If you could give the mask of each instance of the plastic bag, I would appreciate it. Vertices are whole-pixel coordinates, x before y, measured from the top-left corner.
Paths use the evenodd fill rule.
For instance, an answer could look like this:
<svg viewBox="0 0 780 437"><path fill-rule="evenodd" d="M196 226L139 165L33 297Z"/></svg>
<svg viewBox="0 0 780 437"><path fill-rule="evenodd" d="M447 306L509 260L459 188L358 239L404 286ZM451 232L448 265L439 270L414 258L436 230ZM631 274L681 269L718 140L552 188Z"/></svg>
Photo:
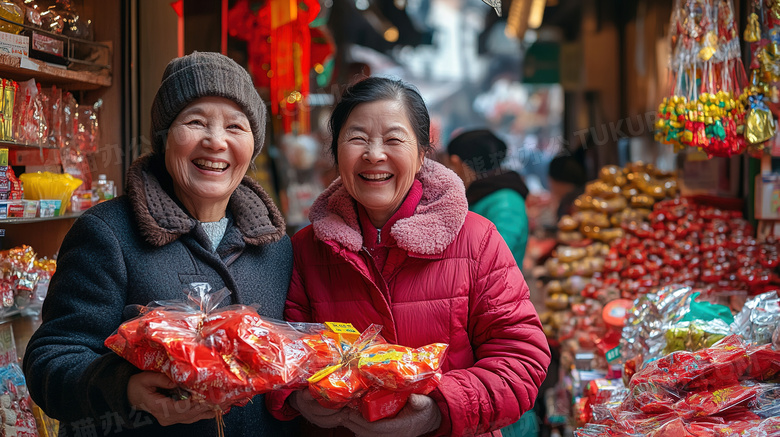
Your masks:
<svg viewBox="0 0 780 437"><path fill-rule="evenodd" d="M410 394L428 394L436 387L441 377L440 369L448 345L440 343L431 344L416 349L387 343L379 334L381 325L371 325L351 344L347 345L342 339L340 360L309 378L309 389L313 396L323 406L336 409L349 405L360 410L367 420L372 421L395 415L404 406Z"/></svg>
<svg viewBox="0 0 780 437"><path fill-rule="evenodd" d="M753 383L747 382L745 383L732 385L712 391L706 391L690 393L682 400L681 400L674 405L673 410L683 418L690 419L709 416L724 413L730 409L739 405L744 405L755 398L760 390L760 385Z"/></svg>
<svg viewBox="0 0 780 437"><path fill-rule="evenodd" d="M315 335L328 329L322 324L292 324L260 318L255 307L240 305L217 308L218 304L231 292L226 289L211 293L208 284L192 284L187 301L154 302L141 315L122 324L116 332L105 341L106 346L141 369L165 373L175 382L195 396L219 408L245 404L254 396L271 390L285 388L294 383L302 381L312 370L308 359L315 353L302 339L308 335Z"/></svg>
<svg viewBox="0 0 780 437"><path fill-rule="evenodd" d="M27 80L29 81L19 83L17 94L15 101L14 115L15 119L13 134L14 140L20 144L31 145L43 145L48 134L48 123L45 117L43 105L39 91L39 88L34 79Z"/></svg>
<svg viewBox="0 0 780 437"><path fill-rule="evenodd" d="M644 369L635 374L631 381L632 388L641 384L658 385L673 391L690 390L716 389L736 384L750 366L750 358L745 345L737 335L731 335L716 343L713 347L694 352L675 352L662 358L649 363Z"/></svg>
<svg viewBox="0 0 780 437"><path fill-rule="evenodd" d="M773 343L773 336L780 325L780 298L776 292L772 291L750 298L745 304L742 310L735 316L734 321L731 325L731 329L733 333L742 335L748 343L757 345Z"/></svg>
<svg viewBox="0 0 780 437"><path fill-rule="evenodd" d="M102 104L102 99L100 99L91 106L87 105L79 105L76 118L76 127L75 140L79 150L85 154L91 154L96 152L99 146L100 138L100 125L99 121Z"/></svg>
<svg viewBox="0 0 780 437"><path fill-rule="evenodd" d="M701 349L710 347L725 337L730 334L730 326L720 319L714 319L709 321L697 320L680 322L669 327L665 334L666 344L663 352L667 354L676 351L697 351Z"/></svg>

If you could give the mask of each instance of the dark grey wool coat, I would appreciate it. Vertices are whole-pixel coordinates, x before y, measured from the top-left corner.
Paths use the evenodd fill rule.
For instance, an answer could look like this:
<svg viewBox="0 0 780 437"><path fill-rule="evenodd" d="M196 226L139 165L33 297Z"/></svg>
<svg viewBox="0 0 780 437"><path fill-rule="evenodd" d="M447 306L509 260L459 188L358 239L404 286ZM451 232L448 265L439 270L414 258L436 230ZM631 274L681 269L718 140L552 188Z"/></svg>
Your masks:
<svg viewBox="0 0 780 437"><path fill-rule="evenodd" d="M292 253L283 218L268 196L256 182L246 177L233 194L228 207L229 224L215 255L210 249L211 243L199 223L188 215L172 195L172 182L160 159L146 156L133 164L128 175L128 195L90 208L74 224L60 248L57 271L52 279L42 315L42 325L28 343L23 366L32 398L49 415L61 421L60 435L73 436L131 435L196 437L217 435L216 420L205 420L189 425L160 426L152 416L142 412L131 411L126 392L129 377L140 371L107 349L103 343L125 320L137 314L137 307L158 300L181 300L186 297L182 292L191 282L208 282L215 291L227 286L232 292L220 305L259 303L261 315L281 319L292 268ZM224 418L226 436L276 436L295 435L295 424L276 421L266 412L263 396L258 396L245 407L232 409Z"/></svg>

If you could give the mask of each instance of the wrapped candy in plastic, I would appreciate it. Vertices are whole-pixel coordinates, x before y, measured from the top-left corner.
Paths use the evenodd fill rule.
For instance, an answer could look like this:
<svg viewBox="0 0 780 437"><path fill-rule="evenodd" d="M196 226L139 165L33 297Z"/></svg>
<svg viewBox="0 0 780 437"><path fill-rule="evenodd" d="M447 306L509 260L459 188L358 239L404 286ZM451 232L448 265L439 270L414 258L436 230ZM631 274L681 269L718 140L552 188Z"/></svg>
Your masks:
<svg viewBox="0 0 780 437"><path fill-rule="evenodd" d="M647 383L632 384L631 391L624 404L626 406L646 414L661 414L671 412L674 405L679 400L681 396L679 391L668 388L661 384L651 382Z"/></svg>
<svg viewBox="0 0 780 437"><path fill-rule="evenodd" d="M748 406L751 411L752 412L762 418L780 418L780 384L761 384L755 398L751 400Z"/></svg>
<svg viewBox="0 0 780 437"><path fill-rule="evenodd" d="M441 377L440 368L447 348L446 344L431 344L416 349L387 343L379 334L381 326L371 324L349 347L343 348L340 360L334 364L309 377L309 389L313 396L322 405L329 408L339 408L349 405L359 409L367 420L371 421L395 415L405 404L406 400L410 394L427 394L435 388Z"/></svg>
<svg viewBox="0 0 780 437"><path fill-rule="evenodd" d="M750 366L746 371L745 378L758 381L765 381L775 379L780 373L780 350L774 350L770 344L759 346L751 346L748 350L748 354L750 362Z"/></svg>
<svg viewBox="0 0 780 437"><path fill-rule="evenodd" d="M706 391L689 393L684 399L676 403L673 408L681 417L688 419L711 416L717 414L723 413L730 409L739 405L745 405L756 397L760 389L759 385L751 383L745 383L741 384L736 384L712 391Z"/></svg>
<svg viewBox="0 0 780 437"><path fill-rule="evenodd" d="M673 325L668 329L665 335L666 345L664 349L664 353L668 353L685 350L690 351L695 351L712 346L730 333L729 325L719 319L707 321L698 320L681 322Z"/></svg>
<svg viewBox="0 0 780 437"><path fill-rule="evenodd" d="M381 326L372 324L356 339L351 344L339 345L340 355L337 361L308 378L310 391L315 399L322 405L328 408L342 408L365 393L368 388L368 383L366 379L358 370L358 363L362 352L371 345L375 343L385 343L384 339L380 336Z"/></svg>
<svg viewBox="0 0 780 437"><path fill-rule="evenodd" d="M772 343L772 338L780 323L780 298L775 290L751 298L746 302L742 310L735 317L731 327L732 332L739 333L745 338L748 343L760 345L765 344Z"/></svg>
<svg viewBox="0 0 780 437"><path fill-rule="evenodd" d="M13 136L15 141L27 145L43 145L48 135L48 122L45 117L43 104L39 90L40 88L33 78L27 81L19 83L18 93L15 98L14 117L14 129Z"/></svg>
<svg viewBox="0 0 780 437"><path fill-rule="evenodd" d="M189 296L190 302L157 302L136 318L122 324L116 332L105 341L105 345L141 369L163 372L183 388L219 409L247 403L254 395L300 383L308 375L319 369L312 369L309 360L315 351L303 341L303 337L326 331L325 324L291 324L261 318L253 307L238 305L216 308L229 292L226 288L212 294L207 284L194 284Z"/></svg>
<svg viewBox="0 0 780 437"><path fill-rule="evenodd" d="M378 386L392 390L401 391L412 390L419 386L421 381L427 383L440 369L447 345L442 343L434 343L416 349L397 345L375 344L368 347L362 352L358 364L358 368L361 374Z"/></svg>
<svg viewBox="0 0 780 437"><path fill-rule="evenodd" d="M96 152L99 146L100 140L100 124L99 122L102 105L102 99L98 99L98 101L92 105L79 105L76 116L75 125L76 130L74 138L80 151L85 154L91 154Z"/></svg>
<svg viewBox="0 0 780 437"><path fill-rule="evenodd" d="M631 387L643 384L660 385L671 390L690 390L715 389L736 384L751 364L745 345L737 335L730 335L719 342L712 347L695 352L675 352L650 363L631 378Z"/></svg>

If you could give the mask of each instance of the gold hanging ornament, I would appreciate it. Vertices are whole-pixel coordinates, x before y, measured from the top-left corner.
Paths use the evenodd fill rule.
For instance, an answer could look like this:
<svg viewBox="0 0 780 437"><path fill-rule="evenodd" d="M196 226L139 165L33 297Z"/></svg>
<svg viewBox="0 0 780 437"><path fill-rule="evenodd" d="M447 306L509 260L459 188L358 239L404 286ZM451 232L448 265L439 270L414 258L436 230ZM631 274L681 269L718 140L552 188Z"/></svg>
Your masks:
<svg viewBox="0 0 780 437"><path fill-rule="evenodd" d="M760 27L759 18L756 13L751 13L748 18L748 22L744 34L744 40L747 42L758 42L761 37L761 31Z"/></svg>

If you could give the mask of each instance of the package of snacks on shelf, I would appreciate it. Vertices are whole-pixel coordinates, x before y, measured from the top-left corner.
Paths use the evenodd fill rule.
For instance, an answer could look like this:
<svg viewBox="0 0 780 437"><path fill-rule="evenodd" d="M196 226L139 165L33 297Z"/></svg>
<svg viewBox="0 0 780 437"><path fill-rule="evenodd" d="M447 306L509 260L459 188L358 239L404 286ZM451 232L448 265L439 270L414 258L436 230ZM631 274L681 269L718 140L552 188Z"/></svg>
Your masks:
<svg viewBox="0 0 780 437"><path fill-rule="evenodd" d="M35 173L23 173L19 177L25 188L25 195L27 199L38 200L60 200L60 211L65 211L69 210L70 199L74 191L82 184L82 180L75 178L71 175L66 173L62 174L57 174L49 172L39 172Z"/></svg>
<svg viewBox="0 0 780 437"><path fill-rule="evenodd" d="M0 420L1 418L6 431L10 428L14 428L18 437L32 437L38 435L36 422L32 409L32 401L29 395L21 367L15 362L0 368Z"/></svg>
<svg viewBox="0 0 780 437"><path fill-rule="evenodd" d="M300 384L312 372L310 359L316 352L302 339L328 330L323 324L294 324L259 317L255 307L239 305L217 308L218 303L230 292L225 289L212 293L208 284L192 284L187 301L155 302L147 307L140 316L123 323L105 342L106 346L141 369L163 372L193 396L206 401L224 413L233 405L244 405L255 395Z"/></svg>
<svg viewBox="0 0 780 437"><path fill-rule="evenodd" d="M45 118L43 104L39 91L39 87L34 78L24 82L20 82L18 87L17 94L15 98L13 134L13 140L21 144L30 145L35 145L44 144L48 133L48 123Z"/></svg>

